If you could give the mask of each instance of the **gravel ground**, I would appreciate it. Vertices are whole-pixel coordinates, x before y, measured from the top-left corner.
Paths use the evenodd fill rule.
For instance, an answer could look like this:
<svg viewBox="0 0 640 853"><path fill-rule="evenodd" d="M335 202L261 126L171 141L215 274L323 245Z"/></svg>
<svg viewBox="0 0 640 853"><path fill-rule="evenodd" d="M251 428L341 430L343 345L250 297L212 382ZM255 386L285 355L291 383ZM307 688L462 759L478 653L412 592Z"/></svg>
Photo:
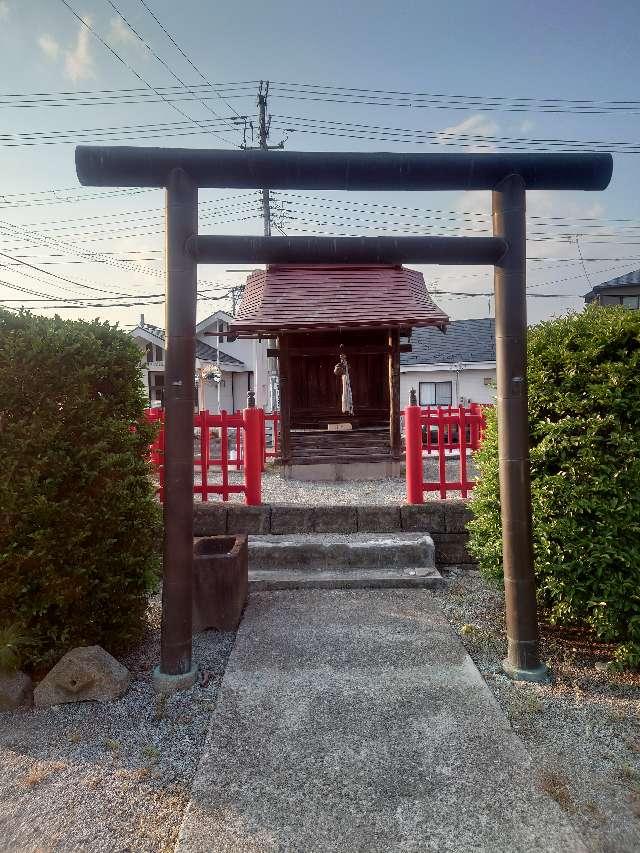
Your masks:
<svg viewBox="0 0 640 853"><path fill-rule="evenodd" d="M406 502L406 482L404 477L365 481L333 482L312 482L284 479L276 465L270 465L263 474L262 483L262 498L264 503L276 504L327 505L397 505ZM425 482L438 481L438 457L425 458ZM451 458L446 461L447 480L454 481L459 477L459 458ZM243 472L229 471L229 483L243 483ZM476 475L476 470L473 460L469 456L468 463L468 476L473 479ZM221 482L220 473L212 469L209 476L211 483ZM439 500L439 493L425 491L425 500ZM461 499L460 491L449 491L446 497L450 499ZM243 502L243 495L230 495L230 502ZM200 482L198 470L195 472L196 483ZM217 496L209 495L210 500L217 500ZM195 495L194 500L199 501L200 497Z"/></svg>
<svg viewBox="0 0 640 853"><path fill-rule="evenodd" d="M592 853L636 853L640 848L640 673L617 673L607 666L612 650L605 645L593 642L576 632L562 632L542 624L543 656L556 678L553 687L513 682L497 672L506 644L504 634L504 596L484 582L477 572L460 572L451 576L447 589L437 593L447 617L461 638L538 767L538 782L564 809Z"/></svg>
<svg viewBox="0 0 640 853"><path fill-rule="evenodd" d="M88 702L0 715L0 850L36 853L48 851L171 851L173 849L222 677L236 634L207 632L194 636L194 659L202 665L208 683L163 700L154 693L150 672L158 661L160 604L157 598L150 603L148 634L136 653L123 661L132 672L133 682L122 700L104 704Z"/></svg>

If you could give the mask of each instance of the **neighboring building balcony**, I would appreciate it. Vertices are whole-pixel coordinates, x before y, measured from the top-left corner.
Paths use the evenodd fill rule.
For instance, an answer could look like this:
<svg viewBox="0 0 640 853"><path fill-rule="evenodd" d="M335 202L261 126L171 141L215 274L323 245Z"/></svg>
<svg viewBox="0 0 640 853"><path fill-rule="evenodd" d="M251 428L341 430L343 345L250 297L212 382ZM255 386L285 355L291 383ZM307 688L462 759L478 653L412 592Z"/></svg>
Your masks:
<svg viewBox="0 0 640 853"><path fill-rule="evenodd" d="M164 371L165 367L164 359L160 361L154 361L144 362L144 366L147 370L152 371Z"/></svg>

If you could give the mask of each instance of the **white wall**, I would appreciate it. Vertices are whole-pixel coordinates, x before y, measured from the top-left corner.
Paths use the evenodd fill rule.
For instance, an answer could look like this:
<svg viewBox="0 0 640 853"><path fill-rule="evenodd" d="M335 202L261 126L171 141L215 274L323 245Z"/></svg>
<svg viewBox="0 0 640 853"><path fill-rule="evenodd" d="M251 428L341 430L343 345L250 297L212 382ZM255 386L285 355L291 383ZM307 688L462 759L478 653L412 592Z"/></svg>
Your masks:
<svg viewBox="0 0 640 853"><path fill-rule="evenodd" d="M494 363L487 363L465 364L456 372L451 365L411 365L406 368L401 368L400 396L402 409L409 404L410 390L414 388L419 391L419 382L441 382L450 381L452 385L452 405L464 404L468 401L482 403L493 403L495 399L496 368ZM485 385L485 378L490 379L493 384Z"/></svg>
<svg viewBox="0 0 640 853"><path fill-rule="evenodd" d="M220 387L220 408L230 413L236 412L246 407L247 401L247 392L249 385L249 372L223 371L222 376L223 381ZM205 408L212 413L218 413L218 389L215 383L206 382L204 388Z"/></svg>
<svg viewBox="0 0 640 853"><path fill-rule="evenodd" d="M203 342L243 362L249 372L253 373L252 389L256 392L256 406L261 407L265 406L268 400L268 383L266 350L268 345L266 340L241 339L231 342L225 339L219 343L217 335L206 335L201 332L196 336ZM247 394L246 375L241 381L238 373L234 385L234 394L236 398L236 409L245 407ZM227 411L231 411L231 403ZM240 395L243 402L239 403Z"/></svg>

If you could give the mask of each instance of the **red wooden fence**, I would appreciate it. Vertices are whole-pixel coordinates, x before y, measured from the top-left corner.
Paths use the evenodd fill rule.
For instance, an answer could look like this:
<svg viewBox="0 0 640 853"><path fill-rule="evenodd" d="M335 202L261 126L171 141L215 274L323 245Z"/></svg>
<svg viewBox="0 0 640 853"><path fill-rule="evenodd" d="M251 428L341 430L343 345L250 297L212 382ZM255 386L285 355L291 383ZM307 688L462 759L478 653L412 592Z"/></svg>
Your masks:
<svg viewBox="0 0 640 853"><path fill-rule="evenodd" d="M467 450L477 450L482 440L486 426L483 408L480 404L472 404L467 407L429 407L424 409L418 406L408 406L405 411L407 501L411 504L419 504L424 502L424 491L439 491L441 499L445 499L449 490L460 491L463 499L474 486L474 480L469 480L467 472ZM429 455L435 451L438 455L438 481L424 482L423 452ZM458 480L448 481L446 472L447 452L459 451Z"/></svg>
<svg viewBox="0 0 640 853"><path fill-rule="evenodd" d="M261 477L264 455L263 424L263 411L256 408L249 408L231 415L224 410L216 415L205 410L194 414L194 467L200 476L194 478L193 492L201 496L202 501L208 501L210 495L220 495L223 501L228 501L231 494L244 494L246 504L259 504L261 500ZM160 500L164 499L164 430L161 425L157 438L150 448L150 460L158 473L159 483L158 489ZM230 483L229 478L229 468L244 469L244 483ZM164 423L164 410L156 408L145 410L149 420ZM219 454L213 455L211 451L212 429L218 432L220 442ZM210 482L211 469L220 470L221 482Z"/></svg>
<svg viewBox="0 0 640 853"><path fill-rule="evenodd" d="M266 413L261 409L250 408L231 415L224 411L217 415L204 410L194 415L194 466L200 473L200 482L194 483L194 494L200 494L203 501L207 501L210 494L220 495L227 502L231 494L244 494L246 503L261 503L261 474L268 458L278 457L280 450L280 417L278 412ZM473 403L467 407L428 407L410 406L405 409L406 467L407 499L409 503L423 503L425 491L437 491L443 500L449 491L460 491L463 499L474 486L467 473L467 451L479 449L486 425L482 404ZM158 473L160 500L164 498L164 432L162 428L150 450L150 459ZM423 457L438 454L438 480L425 482ZM446 465L448 454L458 451L458 479L451 481L446 480ZM244 483L229 483L229 469L244 470ZM211 430L219 431L220 451L214 456L211 452ZM147 416L150 420L164 422L163 409L147 409ZM211 469L220 470L221 482L209 482Z"/></svg>

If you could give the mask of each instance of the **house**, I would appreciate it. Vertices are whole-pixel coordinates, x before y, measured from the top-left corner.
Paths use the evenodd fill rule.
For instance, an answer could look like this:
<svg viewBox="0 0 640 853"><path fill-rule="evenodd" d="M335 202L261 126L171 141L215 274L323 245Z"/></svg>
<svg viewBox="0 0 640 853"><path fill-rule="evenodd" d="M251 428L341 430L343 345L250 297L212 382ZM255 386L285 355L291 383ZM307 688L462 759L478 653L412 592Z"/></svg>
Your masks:
<svg viewBox="0 0 640 853"><path fill-rule="evenodd" d="M419 405L465 405L470 402L487 403L494 402L496 381L495 321L489 318L452 321L447 327L445 335L433 327L414 328L411 336L411 352L402 352L400 359L400 382L401 404L403 408L409 404L410 389L416 389Z"/></svg>
<svg viewBox="0 0 640 853"><path fill-rule="evenodd" d="M630 308L640 309L640 269L612 279L594 286L584 297L586 303L595 302L601 305L620 305Z"/></svg>
<svg viewBox="0 0 640 853"><path fill-rule="evenodd" d="M216 311L196 325L196 369L194 379L196 387L198 408L216 413L221 409L231 413L245 408L249 389L256 392L256 405L263 405L267 402L268 388L266 373L266 344L256 341L227 339L228 332L233 316L223 311ZM164 329L146 322L142 314L139 325L130 333L141 350L142 380L147 391L151 405L162 405L164 391L164 369L165 335Z"/></svg>
<svg viewBox="0 0 640 853"><path fill-rule="evenodd" d="M399 473L401 450L400 421L400 367L401 339L410 336L412 328L425 327L444 328L449 319L429 297L421 272L397 265L296 265L273 264L248 276L244 297L229 330L240 337L277 340L277 349L270 347L270 356L278 359L280 404L281 454L285 476L306 479L347 479L379 477Z"/></svg>

